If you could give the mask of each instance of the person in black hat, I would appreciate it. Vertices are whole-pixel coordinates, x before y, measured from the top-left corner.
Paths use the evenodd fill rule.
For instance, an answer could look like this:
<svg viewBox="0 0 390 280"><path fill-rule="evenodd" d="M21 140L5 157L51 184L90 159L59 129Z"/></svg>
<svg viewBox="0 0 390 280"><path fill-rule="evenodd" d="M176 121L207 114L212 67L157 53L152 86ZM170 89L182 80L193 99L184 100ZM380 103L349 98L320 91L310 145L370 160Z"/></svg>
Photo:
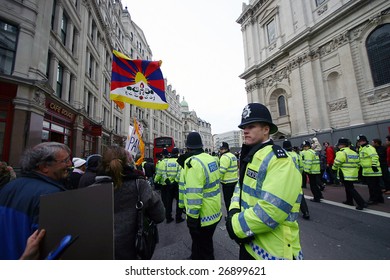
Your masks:
<svg viewBox="0 0 390 280"><path fill-rule="evenodd" d="M301 185L302 181L301 174L291 158L283 148L274 144L270 136L278 131L277 127L272 121L271 114L267 107L259 103L249 103L243 110L240 123L238 127L242 129L245 143L242 145L239 166L239 181L232 197L226 224L226 228L230 237L240 245L239 259L303 259L299 237L299 226L297 221L302 193ZM289 232L288 237L285 232Z"/></svg>
<svg viewBox="0 0 390 280"><path fill-rule="evenodd" d="M319 177L321 173L320 166L320 159L318 154L311 148L311 143L305 139L302 144L303 148L302 152L302 156L304 171L309 177L310 189L313 195L313 199L311 201L320 203L322 197L322 193L320 187L317 182L319 181L318 177Z"/></svg>
<svg viewBox="0 0 390 280"><path fill-rule="evenodd" d="M230 152L229 145L227 142L222 142L222 143L219 149L220 154L219 165L219 169L221 176L221 183L226 211L228 212L229 210L231 198L233 194L236 185L238 181L238 161L236 156Z"/></svg>
<svg viewBox="0 0 390 280"><path fill-rule="evenodd" d="M380 179L382 175L379 159L376 149L368 143L368 140L366 136L362 134L356 137L359 145L359 149L358 152L360 160L360 165L362 168L362 175L366 182L368 186L369 192L369 198L366 203L369 205L380 203L384 203L384 198L381 190L380 183Z"/></svg>
<svg viewBox="0 0 390 280"><path fill-rule="evenodd" d="M295 150L294 152L291 142L292 141L286 140L283 143L283 147L288 153L292 158L295 163L299 169L299 170L302 174L303 170L303 166L301 157ZM309 209L308 208L304 195L302 195L302 201L301 199L300 209L303 215L301 216L305 219L310 219Z"/></svg>
<svg viewBox="0 0 390 280"><path fill-rule="evenodd" d="M186 142L187 153L178 159L183 168L180 173L179 190L179 208L185 208L187 219L187 225L192 239L191 254L190 259L207 260L215 259L213 241L213 236L218 223L222 217L221 204L221 194L219 185L220 175L217 161L210 155L203 150L203 145L201 137L198 132L190 132L187 137Z"/></svg>
<svg viewBox="0 0 390 280"><path fill-rule="evenodd" d="M366 205L363 199L354 187L354 182L358 181L359 163L359 155L354 151L349 148L350 141L345 138L339 138L337 145L339 150L336 155L332 168L336 173L340 179L344 186L346 194L346 200L342 202L344 204L354 206L353 200L357 203L356 210L362 210Z"/></svg>

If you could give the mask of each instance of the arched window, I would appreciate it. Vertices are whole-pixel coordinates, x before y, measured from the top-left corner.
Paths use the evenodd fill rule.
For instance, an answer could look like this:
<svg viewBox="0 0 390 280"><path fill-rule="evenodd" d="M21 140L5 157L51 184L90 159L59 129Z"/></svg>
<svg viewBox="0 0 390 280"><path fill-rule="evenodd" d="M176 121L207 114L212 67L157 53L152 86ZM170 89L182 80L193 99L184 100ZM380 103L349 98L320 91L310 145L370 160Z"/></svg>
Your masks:
<svg viewBox="0 0 390 280"><path fill-rule="evenodd" d="M279 116L285 116L286 114L286 110L285 97L282 95L278 97L278 104Z"/></svg>
<svg viewBox="0 0 390 280"><path fill-rule="evenodd" d="M389 83L390 83L390 24L386 24L379 27L372 32L369 36L366 41L366 45L368 57L372 76L375 87Z"/></svg>

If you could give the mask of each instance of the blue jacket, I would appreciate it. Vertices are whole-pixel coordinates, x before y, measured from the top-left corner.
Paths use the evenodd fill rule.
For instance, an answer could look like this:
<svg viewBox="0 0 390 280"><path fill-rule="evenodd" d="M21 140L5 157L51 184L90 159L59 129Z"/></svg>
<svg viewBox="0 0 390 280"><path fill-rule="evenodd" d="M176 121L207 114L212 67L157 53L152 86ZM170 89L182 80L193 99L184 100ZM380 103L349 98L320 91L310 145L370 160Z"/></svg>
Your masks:
<svg viewBox="0 0 390 280"><path fill-rule="evenodd" d="M40 196L48 194L55 193L66 190L61 183L38 173L32 171L32 173L16 179L6 184L0 192L0 259L19 259L25 248L27 239L38 227Z"/></svg>

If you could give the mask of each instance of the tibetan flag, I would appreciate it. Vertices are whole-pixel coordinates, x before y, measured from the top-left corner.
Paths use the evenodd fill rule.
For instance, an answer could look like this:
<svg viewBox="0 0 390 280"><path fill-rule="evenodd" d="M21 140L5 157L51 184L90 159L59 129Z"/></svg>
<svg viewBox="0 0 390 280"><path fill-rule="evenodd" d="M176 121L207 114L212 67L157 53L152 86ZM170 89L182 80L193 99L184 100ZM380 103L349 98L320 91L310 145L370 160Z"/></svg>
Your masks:
<svg viewBox="0 0 390 280"><path fill-rule="evenodd" d="M113 50L112 74L110 99L117 103L119 106L120 102L133 104L139 107L164 110L169 107L165 95L165 82L160 68L162 61L133 60L121 53Z"/></svg>
<svg viewBox="0 0 390 280"><path fill-rule="evenodd" d="M138 147L140 154L140 156L138 160L137 158L136 165L141 165L144 159L144 147L145 147L144 143L142 139L142 134L143 130L142 125L138 123L136 119L134 119L134 123L135 131L139 141L139 145Z"/></svg>

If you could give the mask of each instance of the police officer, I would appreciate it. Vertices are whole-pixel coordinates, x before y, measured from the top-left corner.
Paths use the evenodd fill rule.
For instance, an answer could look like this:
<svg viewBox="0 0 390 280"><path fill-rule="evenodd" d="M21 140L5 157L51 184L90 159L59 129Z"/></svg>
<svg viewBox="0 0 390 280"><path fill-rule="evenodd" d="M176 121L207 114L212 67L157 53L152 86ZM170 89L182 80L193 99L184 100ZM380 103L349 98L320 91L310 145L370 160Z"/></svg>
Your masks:
<svg viewBox="0 0 390 280"><path fill-rule="evenodd" d="M296 166L299 170L302 175L303 169L303 165L301 157L295 150L294 152L291 142L292 141L286 140L283 143L283 147L288 153L292 158ZM304 195L302 195L302 201L301 199L300 209L303 215L301 216L305 219L310 219L309 209L308 208Z"/></svg>
<svg viewBox="0 0 390 280"><path fill-rule="evenodd" d="M221 195L219 186L220 180L220 174L216 160L210 155L204 152L201 137L198 132L190 132L187 137L186 142L187 151L182 169L180 174L179 189L179 206L185 209L187 216L187 224L192 240L192 248L191 259L214 259L213 237L216 227L222 216L221 207Z"/></svg>
<svg viewBox="0 0 390 280"><path fill-rule="evenodd" d="M311 147L311 143L308 141L304 141L303 143L302 158L303 162L304 172L308 175L310 183L310 188L313 195L313 199L311 199L311 201L320 203L322 197L322 193L320 187L317 182L318 182L318 177L319 177L321 173L320 168L320 160L318 155Z"/></svg>
<svg viewBox="0 0 390 280"><path fill-rule="evenodd" d="M338 178L342 181L345 188L346 196L346 201L341 202L344 204L354 206L353 199L357 204L356 210L362 210L366 205L363 199L354 187L354 181L358 181L359 163L359 155L354 151L349 148L350 139L343 138L339 138L337 145L339 150L336 155L332 169L337 172Z"/></svg>
<svg viewBox="0 0 390 280"><path fill-rule="evenodd" d="M242 118L239 128L243 129L245 143L242 147L240 159L239 182L234 192L229 211L226 227L230 237L240 245L239 259L302 259L301 247L299 237L299 226L297 221L302 193L301 186L302 180L301 175L293 161L281 147L274 145L270 135L277 132L278 128L272 121L270 112L262 103L249 103L242 112Z"/></svg>
<svg viewBox="0 0 390 280"><path fill-rule="evenodd" d="M379 161L379 157L375 148L368 143L367 137L363 135L358 135L357 139L359 146L358 152L360 161L360 165L362 169L362 175L366 182L368 186L369 192L369 199L366 203L369 205L380 203L384 203L384 198L382 192L381 193L380 180L382 174Z"/></svg>
<svg viewBox="0 0 390 280"><path fill-rule="evenodd" d="M172 150L171 156L166 160L165 169L163 173L165 183L166 183L168 195L167 196L167 203L166 201L167 206L166 211L169 211L167 217L171 217L169 218L172 219L172 205L174 198L176 201L176 208L175 219L177 224L184 221L182 217L183 209L179 207L178 198L178 194L179 192L178 188L178 184L180 177L181 167L177 161L179 153L179 149L175 147Z"/></svg>
<svg viewBox="0 0 390 280"><path fill-rule="evenodd" d="M222 143L219 149L220 154L219 165L219 169L221 177L221 183L223 194L224 201L226 208L227 213L229 210L231 198L233 194L236 185L238 181L238 170L237 157L230 152L229 145L227 142L222 142Z"/></svg>
<svg viewBox="0 0 390 280"><path fill-rule="evenodd" d="M161 197L165 208L166 222L166 223L170 223L174 220L172 216L172 203L173 199L171 195L171 186L168 184L166 184L170 181L166 179L168 178L167 171L169 153L168 150L164 147L162 154L162 159L157 163L156 168L156 175L154 179L155 184L159 185L161 189Z"/></svg>

